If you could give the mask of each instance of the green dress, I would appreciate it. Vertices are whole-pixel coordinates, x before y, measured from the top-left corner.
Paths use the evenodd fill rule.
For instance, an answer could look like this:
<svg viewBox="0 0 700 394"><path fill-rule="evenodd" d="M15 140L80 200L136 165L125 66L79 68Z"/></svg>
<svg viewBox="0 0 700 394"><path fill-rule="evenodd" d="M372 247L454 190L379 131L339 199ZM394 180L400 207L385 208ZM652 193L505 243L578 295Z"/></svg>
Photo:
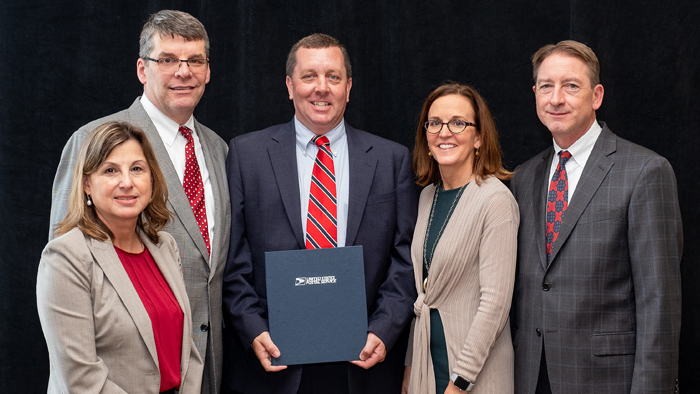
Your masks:
<svg viewBox="0 0 700 394"><path fill-rule="evenodd" d="M430 351L434 370L436 385L436 393L441 394L445 391L449 383L450 374L444 329L438 309L430 309ZM441 184L437 189L437 200L431 209L431 224L426 235L426 239L425 254L430 262L437 243L441 228L448 222L452 213L451 209L456 200L461 196L463 188L459 188L448 190L443 190ZM423 278L427 278L428 272L425 262L423 265Z"/></svg>

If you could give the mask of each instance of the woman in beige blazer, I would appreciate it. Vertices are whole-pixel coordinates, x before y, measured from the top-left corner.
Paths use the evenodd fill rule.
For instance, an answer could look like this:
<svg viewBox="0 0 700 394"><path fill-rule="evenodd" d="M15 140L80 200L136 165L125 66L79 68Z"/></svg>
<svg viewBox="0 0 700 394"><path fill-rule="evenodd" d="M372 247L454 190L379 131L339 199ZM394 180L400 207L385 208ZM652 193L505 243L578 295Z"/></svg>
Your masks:
<svg viewBox="0 0 700 394"><path fill-rule="evenodd" d="M452 83L441 86L432 92L424 104L417 132L413 161L419 185L426 186L420 197L418 218L412 244L412 256L418 298L414 306L416 317L413 326L403 390L409 393L424 394L465 392L507 394L513 392L513 350L508 322L515 272L517 230L519 222L518 207L512 195L500 180L510 179L511 174L502 167L497 131L490 112L483 98L470 86Z"/></svg>
<svg viewBox="0 0 700 394"><path fill-rule="evenodd" d="M42 254L37 281L37 301L39 316L49 351L50 369L48 393L157 393L162 392L199 393L203 364L192 340L191 313L183 279L177 246L170 235L159 231L169 218L166 202L167 189L150 144L141 130L127 123L109 122L93 131L82 145L74 175L69 212L57 229L59 236L48 244Z"/></svg>

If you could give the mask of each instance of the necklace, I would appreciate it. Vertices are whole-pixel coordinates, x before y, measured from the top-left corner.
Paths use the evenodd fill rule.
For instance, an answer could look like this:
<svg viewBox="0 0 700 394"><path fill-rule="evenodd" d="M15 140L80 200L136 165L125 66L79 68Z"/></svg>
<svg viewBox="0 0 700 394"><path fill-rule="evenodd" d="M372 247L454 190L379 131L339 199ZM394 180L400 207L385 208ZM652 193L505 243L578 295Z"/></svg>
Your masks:
<svg viewBox="0 0 700 394"><path fill-rule="evenodd" d="M441 237L446 225L450 218L453 212L457 202L460 198L464 190L470 182L468 182L460 188L452 203L448 212L441 226L433 245L429 260L427 255L428 235L430 231L439 194L441 183L436 186L434 197L429 220L424 238L423 253L423 261L427 272L429 273L436 245ZM428 275L425 276L423 283L423 287L424 293L427 289L427 283Z"/></svg>

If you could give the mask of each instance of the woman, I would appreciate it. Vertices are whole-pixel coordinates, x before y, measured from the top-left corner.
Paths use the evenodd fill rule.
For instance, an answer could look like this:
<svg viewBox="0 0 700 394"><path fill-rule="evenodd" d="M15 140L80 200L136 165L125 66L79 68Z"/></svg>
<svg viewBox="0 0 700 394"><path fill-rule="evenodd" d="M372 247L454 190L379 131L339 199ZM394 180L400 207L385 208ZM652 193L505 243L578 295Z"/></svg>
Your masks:
<svg viewBox="0 0 700 394"><path fill-rule="evenodd" d="M176 244L170 234L159 232L169 219L167 205L167 187L151 146L142 130L127 123L109 122L91 132L82 145L75 168L67 217L57 226L57 237L43 250L37 278L37 301L40 320L49 350L50 366L48 393L173 393L199 393L203 365L192 339L191 315Z"/></svg>
<svg viewBox="0 0 700 394"><path fill-rule="evenodd" d="M502 165L497 133L493 119L483 98L470 86L452 83L441 86L430 94L423 107L416 137L413 162L419 185L426 186L420 196L418 218L412 243L415 283L419 295L414 307L416 314L404 382L404 391L411 393L490 393L505 394L513 392L513 350L508 320L514 281L519 210L513 196L500 180L508 180L511 175Z"/></svg>

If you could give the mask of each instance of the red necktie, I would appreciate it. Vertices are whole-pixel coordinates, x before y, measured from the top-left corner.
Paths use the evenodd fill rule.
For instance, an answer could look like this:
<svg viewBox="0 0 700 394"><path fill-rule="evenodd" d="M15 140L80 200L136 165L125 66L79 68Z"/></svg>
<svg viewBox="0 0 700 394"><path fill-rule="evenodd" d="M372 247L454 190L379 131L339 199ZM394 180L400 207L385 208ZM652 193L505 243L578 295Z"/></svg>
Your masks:
<svg viewBox="0 0 700 394"><path fill-rule="evenodd" d="M312 173L306 231L306 249L337 247L337 211L336 188L333 157L329 145L329 139L324 136L315 136L312 140L319 148Z"/></svg>
<svg viewBox="0 0 700 394"><path fill-rule="evenodd" d="M195 153L194 142L192 135L191 130L185 126L180 126L179 131L187 140L185 151L186 156L185 173L184 172L183 186L198 224L209 254L210 254L210 244L204 194L204 189L200 170Z"/></svg>
<svg viewBox="0 0 700 394"><path fill-rule="evenodd" d="M571 154L567 151L560 151L560 160L551 180L548 194L546 220L546 247L548 262L551 256L552 246L557 239L562 223L564 213L568 206L568 180L565 165L567 161L571 158Z"/></svg>

